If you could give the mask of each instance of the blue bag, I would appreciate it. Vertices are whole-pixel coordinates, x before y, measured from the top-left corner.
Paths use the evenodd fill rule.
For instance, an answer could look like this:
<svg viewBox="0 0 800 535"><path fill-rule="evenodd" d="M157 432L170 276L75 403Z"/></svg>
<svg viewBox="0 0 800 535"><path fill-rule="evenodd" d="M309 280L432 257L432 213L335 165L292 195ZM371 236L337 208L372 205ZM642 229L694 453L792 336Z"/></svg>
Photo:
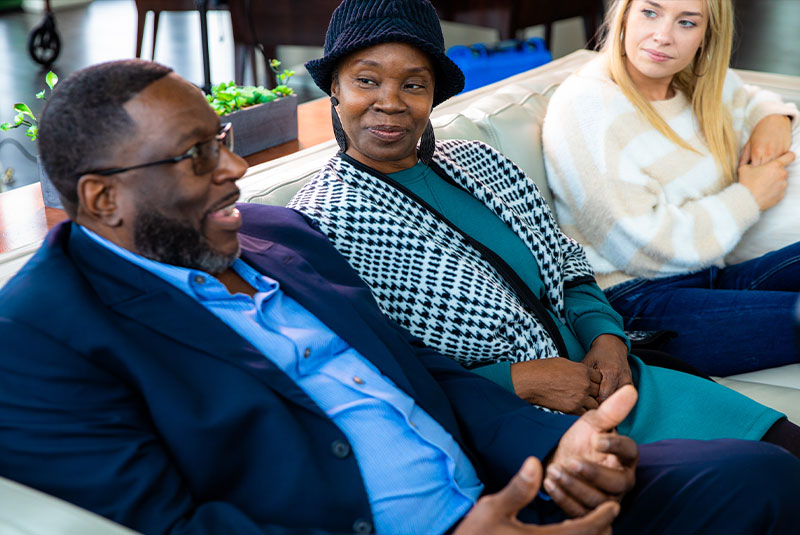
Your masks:
<svg viewBox="0 0 800 535"><path fill-rule="evenodd" d="M494 45L479 43L469 46L458 45L451 47L447 50L447 55L463 71L466 81L464 91L468 91L508 77L544 64L552 60L552 55L547 49L543 39L536 37L525 40L513 40L503 41Z"/></svg>

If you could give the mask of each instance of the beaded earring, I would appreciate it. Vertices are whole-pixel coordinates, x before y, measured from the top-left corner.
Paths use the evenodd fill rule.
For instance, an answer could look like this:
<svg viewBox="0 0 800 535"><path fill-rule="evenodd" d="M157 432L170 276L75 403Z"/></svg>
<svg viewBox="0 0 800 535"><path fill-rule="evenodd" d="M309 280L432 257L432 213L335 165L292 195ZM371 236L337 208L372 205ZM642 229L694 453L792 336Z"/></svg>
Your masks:
<svg viewBox="0 0 800 535"><path fill-rule="evenodd" d="M346 135L335 107L339 104L338 98L332 96L330 97L331 105L331 110L332 126L335 138L341 152L346 152L347 148L347 142Z"/></svg>

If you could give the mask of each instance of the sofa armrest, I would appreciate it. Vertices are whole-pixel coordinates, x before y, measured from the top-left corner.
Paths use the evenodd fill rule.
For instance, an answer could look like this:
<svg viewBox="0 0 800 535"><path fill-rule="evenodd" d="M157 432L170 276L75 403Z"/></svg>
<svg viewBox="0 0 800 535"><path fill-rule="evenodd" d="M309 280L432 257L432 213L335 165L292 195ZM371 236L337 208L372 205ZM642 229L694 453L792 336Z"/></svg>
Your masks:
<svg viewBox="0 0 800 535"><path fill-rule="evenodd" d="M7 535L134 535L138 533L93 513L54 497L4 478L0 477L0 533Z"/></svg>

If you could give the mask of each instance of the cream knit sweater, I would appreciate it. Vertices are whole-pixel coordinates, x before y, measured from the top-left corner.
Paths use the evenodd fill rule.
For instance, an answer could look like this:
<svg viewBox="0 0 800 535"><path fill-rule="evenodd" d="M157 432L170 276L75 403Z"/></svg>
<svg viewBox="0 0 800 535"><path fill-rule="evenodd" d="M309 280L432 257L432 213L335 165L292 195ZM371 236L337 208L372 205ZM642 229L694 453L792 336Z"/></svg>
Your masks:
<svg viewBox="0 0 800 535"><path fill-rule="evenodd" d="M700 153L691 152L673 143L653 128L633 106L609 77L606 57L601 54L562 84L550 100L543 128L543 147L548 181L554 195L556 212L560 225L566 234L583 244L602 288L634 278L653 278L686 273L715 264L720 265L742 236L759 219L759 207L745 186L724 179L696 126L689 100L680 91L671 99L652 103L656 110L678 134ZM740 150L747 141L754 126L768 114L790 115L797 122L798 109L792 104L784 104L777 95L743 83L735 73L728 71L722 99L731 112Z"/></svg>

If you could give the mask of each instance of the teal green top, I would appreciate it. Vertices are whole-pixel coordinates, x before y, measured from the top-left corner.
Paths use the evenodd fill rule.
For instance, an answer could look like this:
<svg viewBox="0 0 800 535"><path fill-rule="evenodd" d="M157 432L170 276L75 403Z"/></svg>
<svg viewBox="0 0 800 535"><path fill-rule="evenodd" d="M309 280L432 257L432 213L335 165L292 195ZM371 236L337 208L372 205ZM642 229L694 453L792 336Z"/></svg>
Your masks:
<svg viewBox="0 0 800 535"><path fill-rule="evenodd" d="M538 298L543 299L546 291L536 259L520 237L485 205L468 193L442 179L431 168L420 162L414 167L388 175L393 179L411 191L433 207L464 232L483 244L499 256L511 267ZM559 329L571 360L582 361L595 338L602 334L614 334L626 341L621 318L612 308L596 283L592 282L565 289L565 323L549 312ZM472 370L513 391L510 374L510 362L505 361Z"/></svg>
<svg viewBox="0 0 800 535"><path fill-rule="evenodd" d="M639 402L617 429L640 443L676 438L697 439L733 438L759 440L781 414L721 385L687 374L644 364L639 358L629 358L634 383L639 392ZM389 175L394 179L428 203L464 232L483 244L503 259L540 299L544 296L545 290L537 262L522 240L499 218L474 197L444 180L424 164L418 163L415 167ZM620 316L612 309L599 287L592 282L565 289L565 323L552 315L564 340L571 360L582 361L595 338L602 334L614 334L627 341ZM511 362L500 362L472 370L513 392L510 369Z"/></svg>

